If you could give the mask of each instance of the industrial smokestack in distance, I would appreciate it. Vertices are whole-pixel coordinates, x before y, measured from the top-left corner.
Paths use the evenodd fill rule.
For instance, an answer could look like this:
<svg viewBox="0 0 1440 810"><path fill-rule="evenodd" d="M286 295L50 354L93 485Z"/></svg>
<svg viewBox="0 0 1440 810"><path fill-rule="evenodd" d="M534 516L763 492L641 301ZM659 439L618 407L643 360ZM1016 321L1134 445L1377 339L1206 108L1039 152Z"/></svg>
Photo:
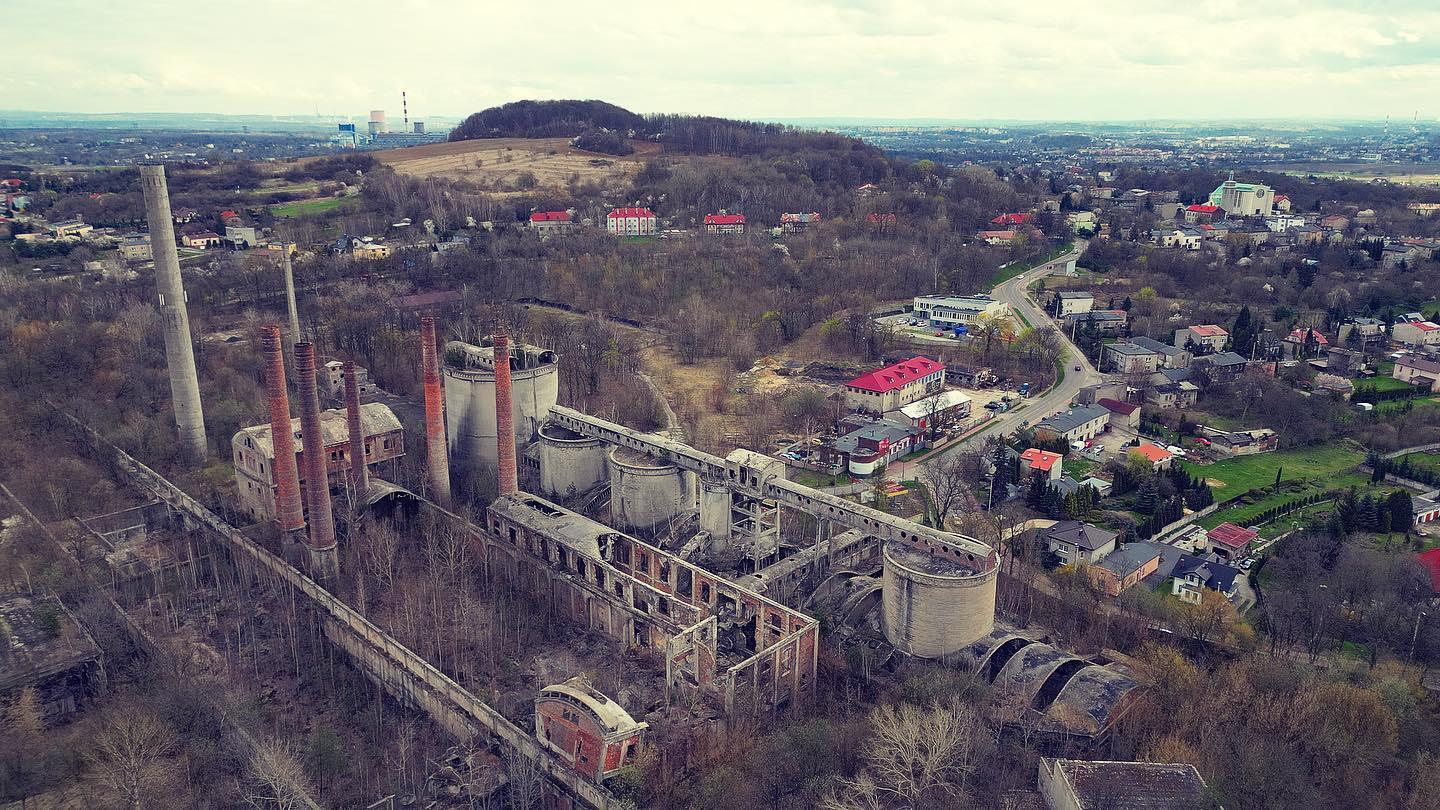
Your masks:
<svg viewBox="0 0 1440 810"><path fill-rule="evenodd" d="M452 498L448 460L448 452L444 419L438 353L437 354L435 318L426 316L421 318L421 353L424 397L427 462L433 501L448 509Z"/></svg>
<svg viewBox="0 0 1440 810"><path fill-rule="evenodd" d="M502 496L518 492L517 460L512 398L509 339L503 327L496 332L493 340L494 346L495 383L498 462L498 493Z"/></svg>
<svg viewBox="0 0 1440 810"><path fill-rule="evenodd" d="M282 246L282 262L283 276L289 322L291 332L290 339L292 343L302 341L302 336L300 331L294 281L292 258L289 243Z"/></svg>
<svg viewBox="0 0 1440 810"><path fill-rule="evenodd" d="M209 454L187 310L164 168L158 164L140 166L140 178L155 267L159 308L164 330L166 356L172 394L172 403L182 451L191 464L202 464Z"/></svg>
<svg viewBox="0 0 1440 810"><path fill-rule="evenodd" d="M262 326L261 342L273 449L272 471L276 484L275 518L279 529L286 533L297 532L304 529L305 525L298 472L296 450L289 407L286 383L284 354L280 328L275 325Z"/></svg>
<svg viewBox="0 0 1440 810"><path fill-rule="evenodd" d="M321 423L314 348L308 341L295 344L295 357L300 401L302 432L302 456L305 467L305 497L309 510L309 567L312 578L324 582L333 580L338 574L338 564L332 507L328 483L327 460Z"/></svg>
<svg viewBox="0 0 1440 810"><path fill-rule="evenodd" d="M368 488L368 472L365 449L365 438L361 421L359 385L355 370L355 365L351 360L342 363L342 373L344 382L350 461L350 482L357 502L361 500Z"/></svg>

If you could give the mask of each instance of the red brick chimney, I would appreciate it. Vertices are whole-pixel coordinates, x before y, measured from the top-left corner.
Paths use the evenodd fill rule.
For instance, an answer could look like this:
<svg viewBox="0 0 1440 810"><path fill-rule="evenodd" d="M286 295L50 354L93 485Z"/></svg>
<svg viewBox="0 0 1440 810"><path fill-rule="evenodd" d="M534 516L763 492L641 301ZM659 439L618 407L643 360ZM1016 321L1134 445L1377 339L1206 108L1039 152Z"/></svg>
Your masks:
<svg viewBox="0 0 1440 810"><path fill-rule="evenodd" d="M342 373L344 381L350 462L350 482L357 502L361 500L368 487L368 468L366 463L365 440L360 414L360 396L359 385L355 370L355 364L351 361L344 361L342 365Z"/></svg>
<svg viewBox="0 0 1440 810"><path fill-rule="evenodd" d="M302 457L305 469L304 495L309 509L309 546L312 577L321 580L330 579L337 571L335 529L328 483L327 457L321 425L314 347L309 341L295 344L295 360L298 378L297 384L300 401L302 432Z"/></svg>
<svg viewBox="0 0 1440 810"><path fill-rule="evenodd" d="M287 533L302 530L305 526L304 514L297 465L297 459L287 393L283 347L280 328L274 324L262 327L261 342L266 384L267 403L274 454L272 472L277 488L275 499L275 519L280 530Z"/></svg>
<svg viewBox="0 0 1440 810"><path fill-rule="evenodd" d="M448 508L451 503L451 491L446 434L445 429L435 322L434 317L422 317L421 322L421 351L423 378L427 464L432 490L432 499L441 506Z"/></svg>
<svg viewBox="0 0 1440 810"><path fill-rule="evenodd" d="M501 327L494 336L495 386L498 462L498 493L502 496L518 492L517 463L512 398L509 341L507 333Z"/></svg>

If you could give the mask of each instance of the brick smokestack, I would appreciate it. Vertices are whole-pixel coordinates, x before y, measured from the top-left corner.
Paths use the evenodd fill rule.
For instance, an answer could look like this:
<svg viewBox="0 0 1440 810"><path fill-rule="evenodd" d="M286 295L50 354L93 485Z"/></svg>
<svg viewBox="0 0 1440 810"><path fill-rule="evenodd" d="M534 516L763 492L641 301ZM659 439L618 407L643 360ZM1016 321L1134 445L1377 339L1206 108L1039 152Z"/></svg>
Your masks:
<svg viewBox="0 0 1440 810"><path fill-rule="evenodd" d="M155 267L159 309L164 329L165 349L172 396L172 404L181 447L187 460L196 465L203 464L208 454L208 447L189 322L165 174L164 165L141 165L140 178Z"/></svg>
<svg viewBox="0 0 1440 810"><path fill-rule="evenodd" d="M296 448L292 427L286 383L284 354L280 328L275 325L267 325L262 328L261 340L266 386L268 411L271 425L274 454L272 469L277 488L276 494L275 515L279 530L287 533L302 530L305 524L297 464Z"/></svg>
<svg viewBox="0 0 1440 810"><path fill-rule="evenodd" d="M338 572L333 514L328 484L327 460L321 423L314 348L308 341L295 344L295 358L302 427L302 456L305 467L305 482L304 491L309 511L309 559L311 576L320 581L330 581Z"/></svg>
<svg viewBox="0 0 1440 810"><path fill-rule="evenodd" d="M342 373L344 381L350 462L350 482L357 501L361 499L368 488L368 468L366 463L365 440L360 414L360 391L354 363L346 360L342 365Z"/></svg>
<svg viewBox="0 0 1440 810"><path fill-rule="evenodd" d="M446 433L445 429L435 322L434 317L422 317L421 322L421 357L422 361L427 461L433 500L441 506L448 508L451 502L451 491Z"/></svg>
<svg viewBox="0 0 1440 810"><path fill-rule="evenodd" d="M494 335L495 386L498 462L498 492L502 496L518 492L516 445L513 412L510 364L509 336L502 327Z"/></svg>

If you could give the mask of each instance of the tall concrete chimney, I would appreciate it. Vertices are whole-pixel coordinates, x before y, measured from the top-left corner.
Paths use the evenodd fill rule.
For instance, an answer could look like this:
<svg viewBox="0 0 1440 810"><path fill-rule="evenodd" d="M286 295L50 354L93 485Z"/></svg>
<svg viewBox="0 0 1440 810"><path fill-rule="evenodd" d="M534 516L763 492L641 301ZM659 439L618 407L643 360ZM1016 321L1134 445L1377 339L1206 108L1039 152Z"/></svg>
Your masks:
<svg viewBox="0 0 1440 810"><path fill-rule="evenodd" d="M273 451L272 470L277 487L275 516L279 529L287 533L303 530L305 526L297 464L296 450L289 407L286 384L284 354L280 328L275 325L262 326L262 352L265 371L268 410L272 432Z"/></svg>
<svg viewBox="0 0 1440 810"><path fill-rule="evenodd" d="M344 381L350 462L350 482L357 500L361 499L368 488L368 470L365 451L365 440L360 413L360 396L359 385L355 370L355 364L351 361L345 361L342 365L342 373Z"/></svg>
<svg viewBox="0 0 1440 810"><path fill-rule="evenodd" d="M421 318L421 351L423 378L427 463L432 489L432 497L439 505L449 508L451 501L451 491L446 434L444 422L439 363L437 352L435 318L426 316Z"/></svg>
<svg viewBox="0 0 1440 810"><path fill-rule="evenodd" d="M498 463L498 491L501 496L518 492L516 448L511 385L509 340L506 331L501 327L494 336L495 385Z"/></svg>
<svg viewBox="0 0 1440 810"><path fill-rule="evenodd" d="M292 343L302 341L300 330L294 282L292 258L288 243L283 248L282 268L288 315L291 334L290 339Z"/></svg>
<svg viewBox="0 0 1440 810"><path fill-rule="evenodd" d="M155 267L159 308L163 323L166 354L174 410L182 451L191 463L202 464L209 454L185 296L179 263L164 167L158 164L140 166L140 176Z"/></svg>
<svg viewBox="0 0 1440 810"><path fill-rule="evenodd" d="M311 577L319 581L331 581L338 573L338 564L332 507L328 483L327 461L321 424L314 347L309 341L295 344L295 359L301 409L302 439L302 456L305 467L305 499L309 509L309 564Z"/></svg>

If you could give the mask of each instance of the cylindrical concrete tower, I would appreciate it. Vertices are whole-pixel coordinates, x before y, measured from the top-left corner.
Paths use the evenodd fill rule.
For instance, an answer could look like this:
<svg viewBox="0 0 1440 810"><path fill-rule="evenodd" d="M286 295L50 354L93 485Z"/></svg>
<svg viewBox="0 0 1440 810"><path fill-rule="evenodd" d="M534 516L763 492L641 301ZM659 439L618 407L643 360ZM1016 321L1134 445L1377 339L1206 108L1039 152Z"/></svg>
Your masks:
<svg viewBox="0 0 1440 810"><path fill-rule="evenodd" d="M611 483L611 524L623 530L653 531L695 507L695 476L672 464L627 448L616 446L609 453Z"/></svg>
<svg viewBox="0 0 1440 810"><path fill-rule="evenodd" d="M606 449L603 441L576 433L562 426L551 423L541 426L539 434L540 491L548 497L562 498L590 490L606 480Z"/></svg>
<svg viewBox="0 0 1440 810"><path fill-rule="evenodd" d="M939 658L970 645L993 629L998 568L993 553L987 558L981 558L955 546L932 546L919 542L891 540L884 545L882 602L884 627L887 638L898 650L923 658Z"/></svg>
<svg viewBox="0 0 1440 810"><path fill-rule="evenodd" d="M495 359L494 371L495 379L495 405L498 451L497 467L499 495L504 496L518 491L518 473L512 399L509 337L503 327L494 335Z"/></svg>
<svg viewBox="0 0 1440 810"><path fill-rule="evenodd" d="M708 532L710 536L709 548L716 552L723 552L729 549L732 517L732 501L731 490L725 482L702 480L699 485L699 517L701 530Z"/></svg>
<svg viewBox="0 0 1440 810"><path fill-rule="evenodd" d="M332 507L329 489L327 461L320 415L314 347L308 341L295 344L295 357L302 426L302 458L305 468L304 492L309 511L309 559L311 576L318 581L331 581L338 573L338 564Z"/></svg>
<svg viewBox="0 0 1440 810"><path fill-rule="evenodd" d="M189 461L201 464L209 454L185 297L173 227L173 221L163 165L141 165L140 176L155 267L159 309L162 319L173 406L182 450Z"/></svg>
<svg viewBox="0 0 1440 810"><path fill-rule="evenodd" d="M445 345L446 356L443 368L448 435L452 457L465 460L468 464L493 469L499 467L495 404L495 354L493 348L452 341ZM558 399L558 358L552 351L511 341L509 347L512 415L512 426L519 453L530 444Z"/></svg>
<svg viewBox="0 0 1440 810"><path fill-rule="evenodd" d="M360 412L360 397L358 381L355 370L355 364L351 361L343 361L342 370L345 394L348 436L348 450L350 458L350 482L358 502L363 497L368 487L368 468L366 460L365 439Z"/></svg>
<svg viewBox="0 0 1440 810"><path fill-rule="evenodd" d="M447 509L451 503L451 487L439 367L436 344L435 318L426 316L421 319L421 350L424 397L427 464L434 501Z"/></svg>
<svg viewBox="0 0 1440 810"><path fill-rule="evenodd" d="M262 326L262 352L265 368L268 413L271 426L271 440L273 449L272 470L276 485L276 502L275 517L281 532L297 532L304 529L305 525L297 465L297 458L286 384L283 345L280 328L274 325Z"/></svg>

